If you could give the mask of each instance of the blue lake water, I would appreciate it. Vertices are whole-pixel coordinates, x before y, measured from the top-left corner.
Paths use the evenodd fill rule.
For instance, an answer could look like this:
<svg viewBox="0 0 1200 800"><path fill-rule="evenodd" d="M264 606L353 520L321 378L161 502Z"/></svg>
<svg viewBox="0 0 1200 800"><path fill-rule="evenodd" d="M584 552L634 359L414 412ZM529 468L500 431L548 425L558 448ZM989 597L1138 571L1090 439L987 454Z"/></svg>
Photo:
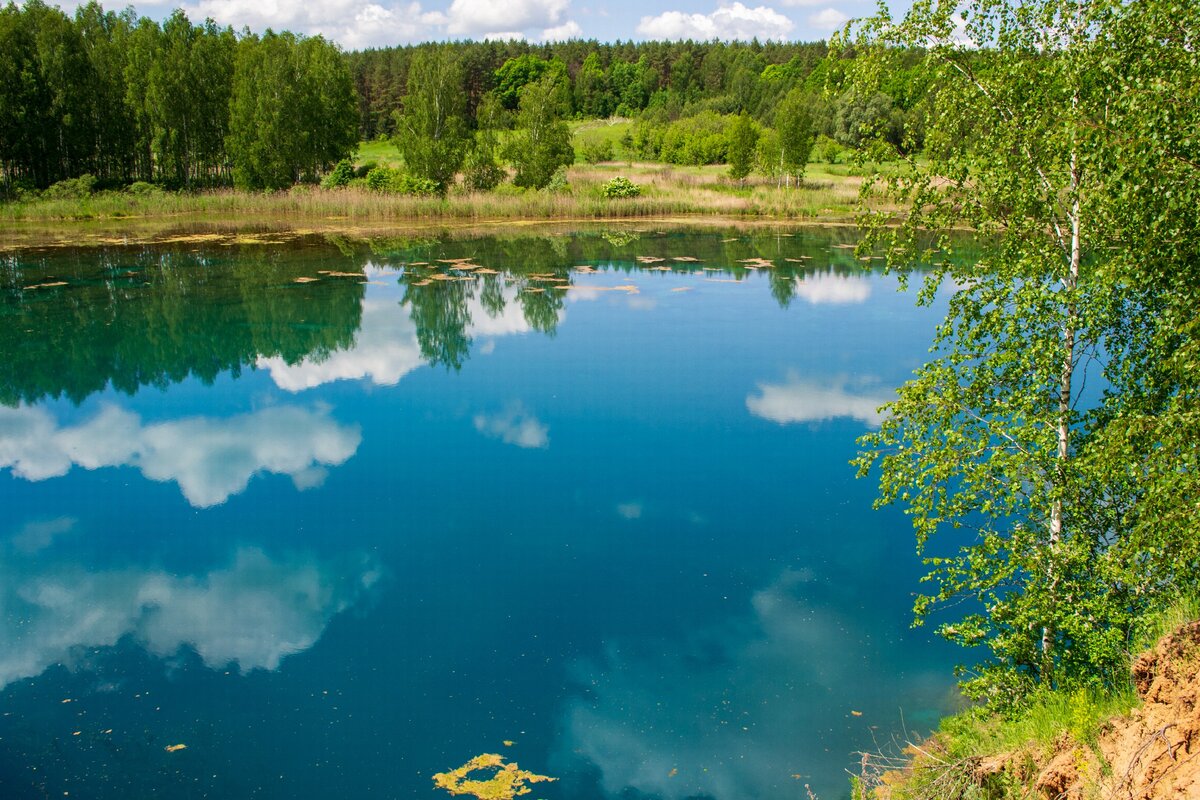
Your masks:
<svg viewBox="0 0 1200 800"><path fill-rule="evenodd" d="M846 797L859 751L928 729L955 703L951 666L961 655L908 624L920 569L909 524L897 510L872 511L875 482L854 478L855 439L879 423L878 407L925 357L941 307L925 308L852 253L854 231L593 231L559 234L349 240L338 237L178 237L155 245L13 251L0 259L0 798L438 798L430 777L488 751L560 780L536 785L530 798L751 798Z"/></svg>

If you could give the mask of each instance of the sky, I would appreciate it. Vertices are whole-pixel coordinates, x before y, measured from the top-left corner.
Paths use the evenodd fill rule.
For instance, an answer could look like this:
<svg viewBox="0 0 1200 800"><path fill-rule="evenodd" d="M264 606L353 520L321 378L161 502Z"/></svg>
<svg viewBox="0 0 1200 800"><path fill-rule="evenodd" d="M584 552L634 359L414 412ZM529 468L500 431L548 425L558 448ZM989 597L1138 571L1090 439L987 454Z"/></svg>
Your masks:
<svg viewBox="0 0 1200 800"><path fill-rule="evenodd" d="M223 25L260 32L268 28L327 37L349 50L449 39L519 38L534 42L584 38L611 41L619 40L738 39L809 41L824 39L852 17L866 16L874 10L874 0L610 0L352 0L145 0L134 4L138 14L161 20L178 6L196 23L208 17ZM59 2L64 11L73 13L77 3ZM105 8L119 9L118 3L105 3Z"/></svg>

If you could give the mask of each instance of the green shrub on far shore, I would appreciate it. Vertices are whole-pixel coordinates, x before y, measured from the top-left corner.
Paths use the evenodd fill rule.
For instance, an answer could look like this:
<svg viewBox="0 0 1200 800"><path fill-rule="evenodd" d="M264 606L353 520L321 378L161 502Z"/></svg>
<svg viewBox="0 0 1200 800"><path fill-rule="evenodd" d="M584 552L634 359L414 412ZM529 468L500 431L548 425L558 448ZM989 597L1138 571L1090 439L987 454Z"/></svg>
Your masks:
<svg viewBox="0 0 1200 800"><path fill-rule="evenodd" d="M440 188L438 182L425 178L419 178L397 169L380 166L369 171L365 177L366 187L373 191L392 194L427 196L438 194Z"/></svg>
<svg viewBox="0 0 1200 800"><path fill-rule="evenodd" d="M609 198L631 198L640 196L641 192L641 187L632 182L627 178L619 176L607 182L602 188L601 192L604 197Z"/></svg>
<svg viewBox="0 0 1200 800"><path fill-rule="evenodd" d="M96 179L92 174L85 174L75 178L62 180L50 186L42 193L42 197L48 199L82 199L92 195L95 189Z"/></svg>

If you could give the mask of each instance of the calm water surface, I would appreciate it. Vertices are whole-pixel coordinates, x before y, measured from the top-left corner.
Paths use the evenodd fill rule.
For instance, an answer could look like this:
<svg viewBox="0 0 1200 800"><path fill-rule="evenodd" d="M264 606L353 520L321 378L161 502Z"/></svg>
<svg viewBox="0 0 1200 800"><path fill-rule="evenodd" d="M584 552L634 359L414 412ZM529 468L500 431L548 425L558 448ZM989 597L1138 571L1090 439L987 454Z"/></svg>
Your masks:
<svg viewBox="0 0 1200 800"><path fill-rule="evenodd" d="M938 314L852 256L852 231L775 233L625 231L501 238L255 241L185 239L154 246L17 252L0 263L0 798L437 798L430 776L491 751L561 780L536 786L531 798L803 798L806 782L822 799L845 797L856 752L905 730L927 730L952 703L951 652L908 624L919 569L908 524L897 511L872 512L873 482L853 478L855 439L879 423L876 409L924 358Z"/></svg>

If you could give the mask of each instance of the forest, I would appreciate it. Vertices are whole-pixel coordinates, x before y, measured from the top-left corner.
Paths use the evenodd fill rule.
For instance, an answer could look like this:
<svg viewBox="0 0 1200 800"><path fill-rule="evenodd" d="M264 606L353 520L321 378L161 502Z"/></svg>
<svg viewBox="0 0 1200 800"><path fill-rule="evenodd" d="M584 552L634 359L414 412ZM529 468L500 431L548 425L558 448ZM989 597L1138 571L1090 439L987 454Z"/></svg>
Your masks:
<svg viewBox="0 0 1200 800"><path fill-rule="evenodd" d="M267 31L262 35L192 21L179 9L160 23L127 10L107 11L95 1L69 15L39 0L0 10L0 189L11 198L48 190L48 197L74 197L99 188L194 189L228 186L260 191L323 181L328 187L354 183L382 192L445 195L461 176L464 189L490 190L512 172L516 186L544 188L558 170L579 160L611 160L611 145L576 150L566 120L617 118L636 120L621 143L626 154L648 161L693 165L729 163L731 177L742 179L751 172L799 180L813 151L830 161L844 149L876 143L877 158L922 147L914 110L923 95L918 72L920 51L912 50L884 86L868 95L836 91L840 78L824 43L574 41L537 45L522 41L425 44L347 53L322 38ZM394 141L403 157L404 168L355 169L353 158L360 141Z"/></svg>

